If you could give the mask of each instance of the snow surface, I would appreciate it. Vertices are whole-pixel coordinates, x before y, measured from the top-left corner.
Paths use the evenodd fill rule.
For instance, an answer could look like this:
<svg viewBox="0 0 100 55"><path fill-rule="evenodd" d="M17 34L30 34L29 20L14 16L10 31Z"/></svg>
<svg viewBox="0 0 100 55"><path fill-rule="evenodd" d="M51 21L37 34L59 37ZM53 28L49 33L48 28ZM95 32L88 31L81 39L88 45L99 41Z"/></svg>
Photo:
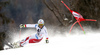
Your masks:
<svg viewBox="0 0 100 55"><path fill-rule="evenodd" d="M6 50L0 51L0 55L100 55L100 33L87 33L85 34L76 34L70 35L72 34L68 35L70 34L63 35L65 36L59 34L55 35L53 36L55 37L49 37L49 42L47 45L45 42L45 37L41 42L32 44L28 44L24 47L13 49Z"/></svg>

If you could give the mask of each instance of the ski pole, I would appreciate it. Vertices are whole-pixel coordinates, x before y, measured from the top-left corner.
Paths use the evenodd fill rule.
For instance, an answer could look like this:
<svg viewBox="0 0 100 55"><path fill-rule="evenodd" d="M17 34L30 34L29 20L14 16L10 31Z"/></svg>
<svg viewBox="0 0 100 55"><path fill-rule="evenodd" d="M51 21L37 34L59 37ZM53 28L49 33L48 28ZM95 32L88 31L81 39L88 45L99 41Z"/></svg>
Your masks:
<svg viewBox="0 0 100 55"><path fill-rule="evenodd" d="M20 42L21 33L21 29L20 27L19 36L19 40Z"/></svg>

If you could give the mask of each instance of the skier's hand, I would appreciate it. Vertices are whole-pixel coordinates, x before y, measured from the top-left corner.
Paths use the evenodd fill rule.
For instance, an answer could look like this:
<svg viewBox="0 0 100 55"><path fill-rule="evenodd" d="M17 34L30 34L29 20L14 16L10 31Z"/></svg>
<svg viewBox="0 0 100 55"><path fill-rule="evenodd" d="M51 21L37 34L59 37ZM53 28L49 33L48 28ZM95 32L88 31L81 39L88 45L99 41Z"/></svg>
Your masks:
<svg viewBox="0 0 100 55"><path fill-rule="evenodd" d="M25 26L26 25L20 24L20 28L24 28Z"/></svg>
<svg viewBox="0 0 100 55"><path fill-rule="evenodd" d="M50 40L46 39L46 43L49 43L49 41Z"/></svg>

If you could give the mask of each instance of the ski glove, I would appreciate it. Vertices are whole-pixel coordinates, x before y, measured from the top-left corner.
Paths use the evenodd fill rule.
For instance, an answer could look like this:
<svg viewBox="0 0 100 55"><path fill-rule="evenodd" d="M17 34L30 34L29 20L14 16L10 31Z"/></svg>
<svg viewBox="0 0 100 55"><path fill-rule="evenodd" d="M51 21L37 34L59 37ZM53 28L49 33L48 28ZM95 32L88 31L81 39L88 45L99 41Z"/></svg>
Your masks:
<svg viewBox="0 0 100 55"><path fill-rule="evenodd" d="M24 28L25 26L26 25L20 24L20 28Z"/></svg>
<svg viewBox="0 0 100 55"><path fill-rule="evenodd" d="M46 43L49 43L49 41L50 40L46 39Z"/></svg>

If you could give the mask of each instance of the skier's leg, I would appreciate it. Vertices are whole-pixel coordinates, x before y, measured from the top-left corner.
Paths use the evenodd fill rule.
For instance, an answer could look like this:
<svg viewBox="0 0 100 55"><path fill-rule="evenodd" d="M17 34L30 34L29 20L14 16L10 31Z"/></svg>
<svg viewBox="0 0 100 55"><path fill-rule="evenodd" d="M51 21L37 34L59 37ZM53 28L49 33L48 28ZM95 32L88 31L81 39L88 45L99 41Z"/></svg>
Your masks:
<svg viewBox="0 0 100 55"><path fill-rule="evenodd" d="M37 34L33 35L29 38L29 43L35 43L39 42L44 38L38 38Z"/></svg>
<svg viewBox="0 0 100 55"><path fill-rule="evenodd" d="M35 43L40 42L43 38L39 39L31 39L30 38L29 43Z"/></svg>
<svg viewBox="0 0 100 55"><path fill-rule="evenodd" d="M22 47L30 42L29 41L28 39L27 41L26 41L22 43L20 43L21 48Z"/></svg>
<svg viewBox="0 0 100 55"><path fill-rule="evenodd" d="M30 39L36 39L35 34L34 34L30 36L25 39L26 40L22 42L21 41L20 46L24 46L24 45L28 44Z"/></svg>
<svg viewBox="0 0 100 55"><path fill-rule="evenodd" d="M20 44L28 40L30 36L28 36L28 37L20 41Z"/></svg>

